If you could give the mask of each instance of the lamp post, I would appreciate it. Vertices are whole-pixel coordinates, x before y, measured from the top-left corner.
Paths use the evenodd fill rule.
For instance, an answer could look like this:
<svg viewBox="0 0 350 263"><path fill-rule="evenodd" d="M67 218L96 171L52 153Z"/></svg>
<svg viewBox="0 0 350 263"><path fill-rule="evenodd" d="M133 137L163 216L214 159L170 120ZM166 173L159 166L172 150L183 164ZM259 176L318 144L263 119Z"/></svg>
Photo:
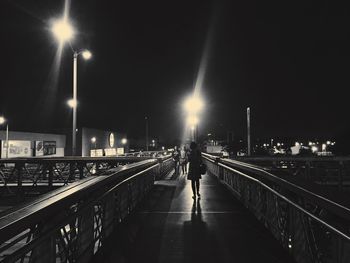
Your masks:
<svg viewBox="0 0 350 263"><path fill-rule="evenodd" d="M247 153L249 157L251 154L251 134L250 127L251 129L250 116L250 107L248 107L247 110Z"/></svg>
<svg viewBox="0 0 350 263"><path fill-rule="evenodd" d="M148 151L149 144L148 143L148 129L149 131L148 124L148 118L146 115L145 119L146 123L146 151Z"/></svg>
<svg viewBox="0 0 350 263"><path fill-rule="evenodd" d="M73 49L72 45L70 45L73 52L73 98L68 102L69 106L73 109L73 113L72 136L72 156L76 156L76 137L77 115L77 66L78 56L81 54L85 60L90 59L92 55L90 51L86 50L77 51ZM62 19L57 21L53 24L52 31L55 36L61 44L68 41L68 42L72 39L74 35L74 31L72 27L68 22L66 16Z"/></svg>
<svg viewBox="0 0 350 263"><path fill-rule="evenodd" d="M73 57L73 107L73 115L72 134L72 155L75 156L76 154L76 139L77 113L77 63L78 57L81 53L83 57L86 60L90 59L92 55L91 55L90 51L86 50L84 50L79 52L75 51L74 50Z"/></svg>
<svg viewBox="0 0 350 263"><path fill-rule="evenodd" d="M5 144L6 149L5 158L8 158L9 141L9 130L8 123L6 123L6 121L6 119L2 116L0 116L0 125L3 125L5 122L6 124L6 141L5 139L6 146Z"/></svg>

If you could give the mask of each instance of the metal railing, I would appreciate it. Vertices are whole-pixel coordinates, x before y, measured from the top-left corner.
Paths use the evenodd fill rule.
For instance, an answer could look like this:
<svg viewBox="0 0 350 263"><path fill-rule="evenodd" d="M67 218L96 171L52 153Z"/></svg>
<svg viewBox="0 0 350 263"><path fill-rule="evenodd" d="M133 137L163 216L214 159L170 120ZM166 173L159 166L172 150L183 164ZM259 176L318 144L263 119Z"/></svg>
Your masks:
<svg viewBox="0 0 350 263"><path fill-rule="evenodd" d="M127 217L150 190L156 177L160 177L172 168L172 163L170 158L146 160L112 169L107 175L89 177L52 191L41 196L37 199L10 212L0 218L0 262L89 262L93 256L101 247L113 231L115 226Z"/></svg>
<svg viewBox="0 0 350 263"><path fill-rule="evenodd" d="M9 159L4 159L0 160L0 194L15 194L23 199L26 192L24 188L29 186L30 190L36 187L39 192L46 192L58 187L87 177L93 175L98 175L118 166L137 162L153 158L152 156L148 156L138 157L130 156L128 157L71 157L49 158L31 158ZM159 160L168 156L159 155Z"/></svg>
<svg viewBox="0 0 350 263"><path fill-rule="evenodd" d="M233 160L223 159L213 156L207 154L203 154L203 158L208 168L208 172L218 178L234 195L238 199L258 218L280 243L294 258L299 263L324 262L334 262L341 263L350 262L350 208L342 204L329 199L279 177L259 166Z"/></svg>
<svg viewBox="0 0 350 263"><path fill-rule="evenodd" d="M274 173L278 173L280 172L303 178L305 180L311 181L321 185L334 186L341 190L345 187L350 187L350 157L297 157L299 156L293 157L284 156L276 157L271 157L267 156L265 157L236 157L234 160L245 162L262 166Z"/></svg>

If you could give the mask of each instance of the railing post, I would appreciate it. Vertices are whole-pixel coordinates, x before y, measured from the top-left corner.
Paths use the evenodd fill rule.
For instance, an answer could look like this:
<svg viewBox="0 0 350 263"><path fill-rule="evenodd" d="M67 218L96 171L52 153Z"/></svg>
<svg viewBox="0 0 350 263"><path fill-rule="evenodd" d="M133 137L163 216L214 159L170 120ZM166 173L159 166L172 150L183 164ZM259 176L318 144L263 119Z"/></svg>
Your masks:
<svg viewBox="0 0 350 263"><path fill-rule="evenodd" d="M22 173L24 165L22 162L15 164L15 171L17 171L17 197L19 201L23 201L24 199L24 193L22 184L23 182L23 175Z"/></svg>
<svg viewBox="0 0 350 263"><path fill-rule="evenodd" d="M103 239L107 238L113 231L114 229L115 209L115 200L113 192L112 194L110 194L106 197L104 207L103 226Z"/></svg>
<svg viewBox="0 0 350 263"><path fill-rule="evenodd" d="M52 165L49 164L48 167L48 174L49 172L48 179L48 184L49 188L52 188L53 186L53 169Z"/></svg>
<svg viewBox="0 0 350 263"><path fill-rule="evenodd" d="M86 211L80 216L78 226L78 245L77 258L77 262L89 262L93 256L95 243L94 242L94 207L93 206L89 207L88 207Z"/></svg>
<svg viewBox="0 0 350 263"><path fill-rule="evenodd" d="M78 163L79 177L81 179L85 178L84 177L84 165L82 163Z"/></svg>
<svg viewBox="0 0 350 263"><path fill-rule="evenodd" d="M70 170L69 175L69 181L74 181L75 179L75 164L72 160L69 165L69 172Z"/></svg>
<svg viewBox="0 0 350 263"><path fill-rule="evenodd" d="M34 248L31 257L31 261L29 262L42 263L55 263L56 261L56 239L55 235L50 235L47 239L43 240L39 245ZM50 222L45 221L45 223L41 223L41 228L35 235L39 236L54 225L49 221Z"/></svg>

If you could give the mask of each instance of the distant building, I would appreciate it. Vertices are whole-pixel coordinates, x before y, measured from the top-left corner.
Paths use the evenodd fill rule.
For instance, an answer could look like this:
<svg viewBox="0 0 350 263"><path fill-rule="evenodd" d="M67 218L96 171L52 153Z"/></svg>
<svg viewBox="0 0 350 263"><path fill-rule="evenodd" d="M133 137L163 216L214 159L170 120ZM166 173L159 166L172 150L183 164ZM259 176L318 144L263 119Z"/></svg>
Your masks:
<svg viewBox="0 0 350 263"><path fill-rule="evenodd" d="M76 155L85 157L89 156L96 157L103 156L115 156L123 154L129 151L129 140L126 135L127 134L109 130L102 130L90 128L83 127L78 131L77 138L77 146ZM71 152L71 138L68 142L67 155Z"/></svg>
<svg viewBox="0 0 350 263"><path fill-rule="evenodd" d="M6 158L29 157L61 157L65 155L66 135L55 134L41 133L23 132L9 131L9 140L7 148L6 135L6 131L0 131L0 135L1 147L0 155L2 159Z"/></svg>

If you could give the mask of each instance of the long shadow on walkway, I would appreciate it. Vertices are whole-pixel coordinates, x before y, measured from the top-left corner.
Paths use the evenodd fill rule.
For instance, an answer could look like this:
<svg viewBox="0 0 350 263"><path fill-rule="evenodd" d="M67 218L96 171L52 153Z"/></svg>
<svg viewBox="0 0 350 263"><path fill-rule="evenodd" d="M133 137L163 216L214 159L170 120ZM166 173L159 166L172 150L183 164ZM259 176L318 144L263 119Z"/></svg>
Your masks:
<svg viewBox="0 0 350 263"><path fill-rule="evenodd" d="M174 180L168 180L157 183L149 196L131 216L117 228L111 238L106 243L103 249L94 260L98 262L185 262L227 262L248 263L252 262L267 263L286 263L293 262L289 256L272 236L257 219L232 196L215 178L205 175L201 181L201 199L193 200L189 181L183 175Z"/></svg>
<svg viewBox="0 0 350 263"><path fill-rule="evenodd" d="M195 199L193 203L191 215L191 220L185 221L183 225L184 247L184 262L221 262L222 258L219 252L218 242L213 234L209 232L207 224L203 219L202 216L200 199Z"/></svg>

